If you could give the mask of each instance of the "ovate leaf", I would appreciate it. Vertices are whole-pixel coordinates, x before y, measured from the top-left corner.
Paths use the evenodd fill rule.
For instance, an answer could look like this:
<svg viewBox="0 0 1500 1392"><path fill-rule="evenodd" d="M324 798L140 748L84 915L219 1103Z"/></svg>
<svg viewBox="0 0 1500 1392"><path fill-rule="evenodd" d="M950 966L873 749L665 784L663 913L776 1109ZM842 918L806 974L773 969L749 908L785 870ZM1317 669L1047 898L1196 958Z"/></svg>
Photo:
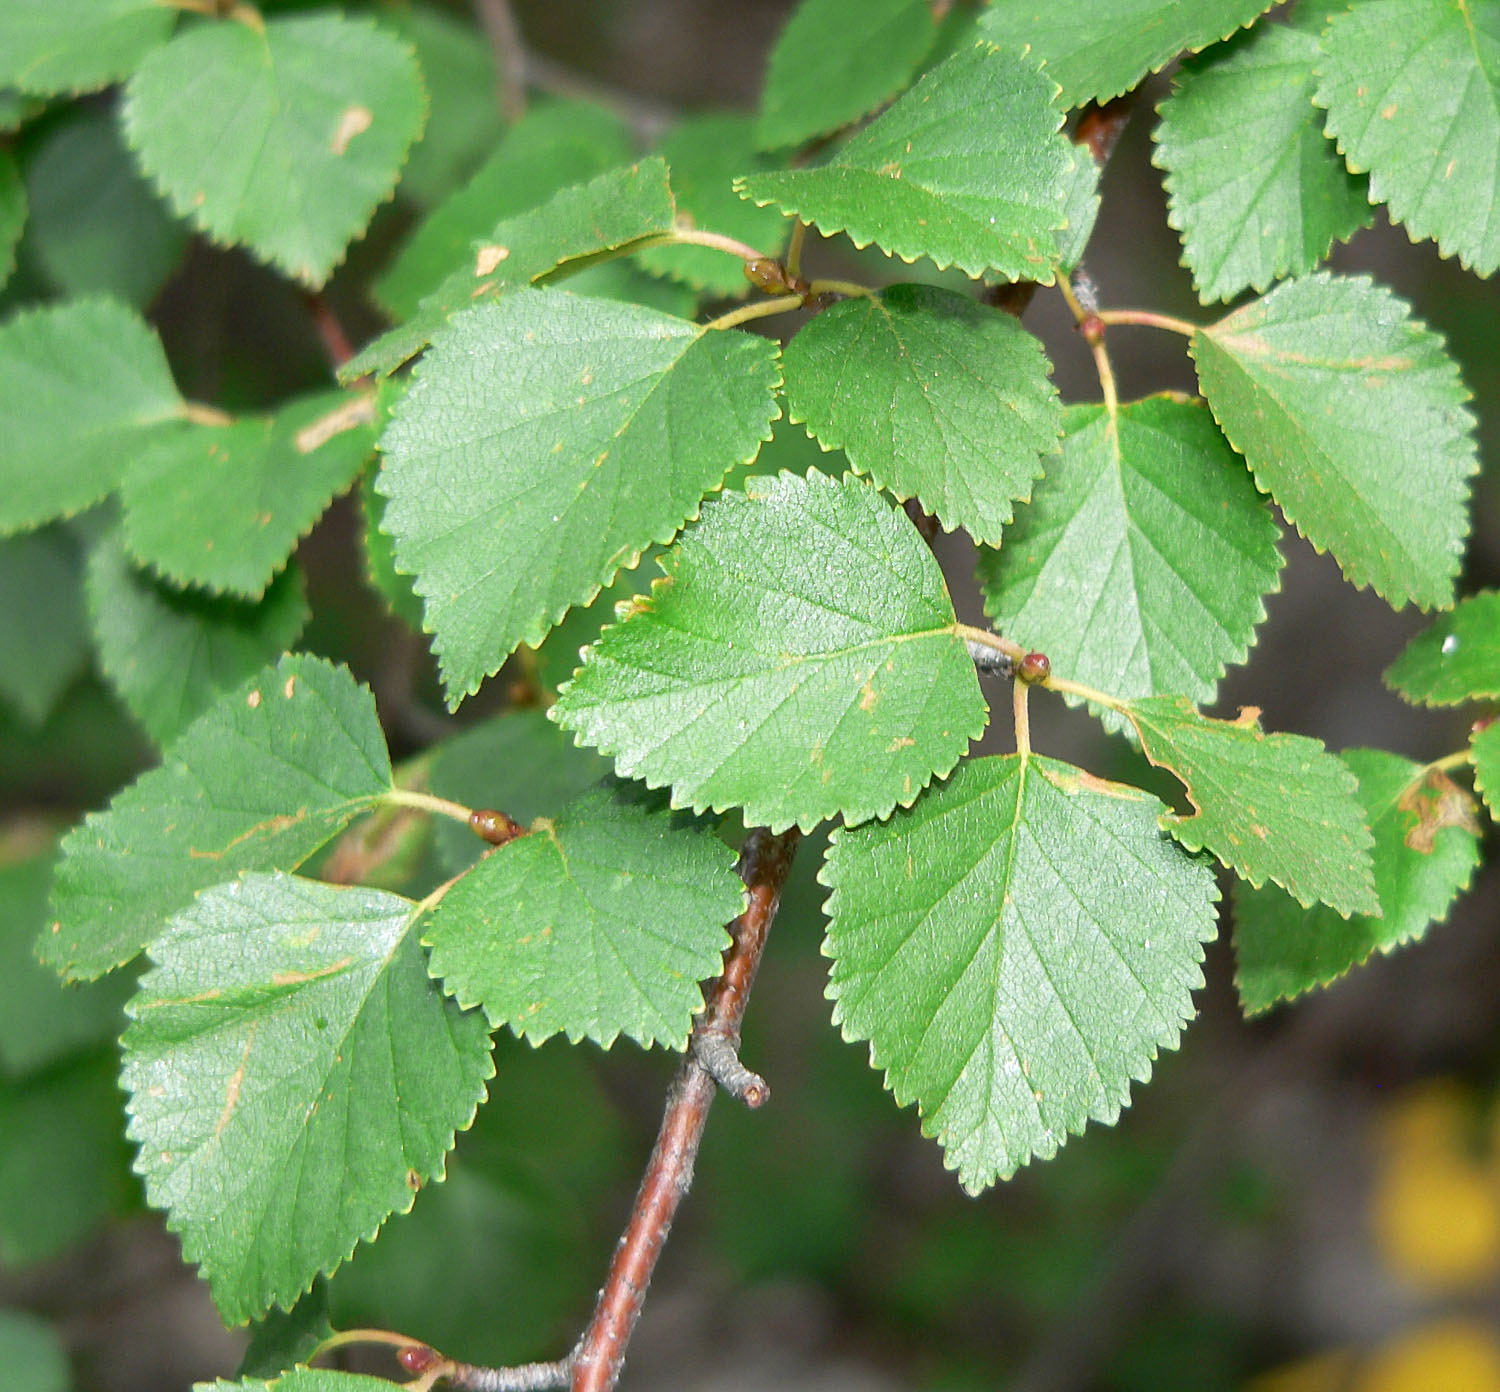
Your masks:
<svg viewBox="0 0 1500 1392"><path fill-rule="evenodd" d="M1464 265L1485 276L1500 268L1500 0L1364 0L1358 5L1333 15L1323 38L1316 101L1328 110L1328 128L1353 170L1369 170L1371 197L1389 204L1392 215L1415 237L1434 238L1444 256L1458 255Z"/></svg>
<svg viewBox="0 0 1500 1392"><path fill-rule="evenodd" d="M933 44L936 33L931 6L924 0L801 0L771 51L756 134L762 149L801 145L813 137L835 130L867 114L901 90L909 82Z"/></svg>
<svg viewBox="0 0 1500 1392"><path fill-rule="evenodd" d="M1304 5L1293 23L1261 26L1243 42L1185 64L1172 94L1161 106L1153 162L1166 171L1171 223L1182 235L1184 257L1203 301L1231 299L1247 287L1263 292L1278 277L1310 273L1338 241L1345 240L1373 219L1364 181L1351 176L1324 133L1322 114L1311 103L1318 46L1317 32L1303 15L1322 25L1321 12ZM1226 149L1226 131L1233 133L1232 155Z"/></svg>
<svg viewBox="0 0 1500 1392"><path fill-rule="evenodd" d="M0 150L0 287L4 286L15 266L16 248L26 224L28 204L26 190L13 157L8 150Z"/></svg>
<svg viewBox="0 0 1500 1392"><path fill-rule="evenodd" d="M1050 462L1028 505L1021 507L999 550L982 550L978 569L987 612L1000 632L1049 656L1059 673L1126 697L1182 692L1198 700L1210 700L1227 665L1244 661L1256 626L1266 616L1262 596L1277 588L1280 564L1275 520L1201 402L1158 395L1120 407L1113 424L1102 405L1068 407L1062 459Z"/></svg>
<svg viewBox="0 0 1500 1392"><path fill-rule="evenodd" d="M456 1132L469 1126L492 1069L483 1018L460 1012L428 978L424 954L411 931L420 906L396 896L359 887L339 887L282 875L251 874L201 893L151 945L152 963L131 1006L121 1081L149 1202L168 1211L168 1226L182 1235L184 1256L200 1265L226 1322L240 1323L277 1304L288 1308L319 1273L333 1270L392 1213L408 1211L421 1184L440 1177Z"/></svg>
<svg viewBox="0 0 1500 1392"><path fill-rule="evenodd" d="M534 109L506 132L471 178L424 219L373 288L378 301L398 319L414 315L423 298L438 288L455 268L470 264L472 242L485 237L500 223L537 206L564 187L583 182L630 158L629 133L618 116L600 107L584 102L560 102ZM488 96L494 106L493 81Z"/></svg>
<svg viewBox="0 0 1500 1392"><path fill-rule="evenodd" d="M332 1370L298 1367L268 1382L258 1377L246 1377L232 1383L220 1380L212 1384L197 1384L194 1392L387 1392L391 1385L387 1379Z"/></svg>
<svg viewBox="0 0 1500 1392"><path fill-rule="evenodd" d="M538 818L528 834L497 848L446 893L422 934L432 949L431 971L463 1006L480 1005L493 1026L506 1025L535 1044L562 1032L574 1043L587 1036L608 1049L621 1032L646 1047L659 1041L674 1049L685 1048L693 1017L703 1006L700 982L719 973L729 938L724 926L744 908L744 887L734 871L735 852L715 836L620 785L604 784L578 796L551 818Z"/></svg>
<svg viewBox="0 0 1500 1392"><path fill-rule="evenodd" d="M1131 90L1149 73L1157 71L1181 51L1197 51L1235 32L1270 7L1271 0L1146 0L1102 0L1086 5L1050 4L1040 0L995 0L980 18L980 32L994 42L1013 48L1028 44L1035 55L1045 60L1047 74L1062 87L1061 100L1065 107L1080 106L1090 100L1105 100Z"/></svg>
<svg viewBox="0 0 1500 1392"><path fill-rule="evenodd" d="M436 342L381 440L384 462L378 486L388 500L384 523L397 540L397 567L415 575L450 700L454 705L495 671L520 641L536 644L572 604L585 602L649 544L668 541L733 465L753 457L779 411L777 345L759 336L714 330L637 306L531 289L458 316Z"/></svg>
<svg viewBox="0 0 1500 1392"><path fill-rule="evenodd" d="M64 840L52 903L53 921L38 947L43 960L71 978L93 978L134 957L201 888L227 881L243 870L293 869L392 788L390 764L371 695L347 671L310 656L289 656L199 718L166 753L162 764L117 794L106 811L93 814Z"/></svg>
<svg viewBox="0 0 1500 1392"><path fill-rule="evenodd" d="M651 159L604 173L589 183L564 189L539 206L500 223L471 253L469 264L453 270L436 290L425 296L410 321L376 338L338 372L345 383L371 372L389 373L423 349L452 316L481 299L493 298L509 288L524 287L564 264L672 229L675 211L664 162Z"/></svg>
<svg viewBox="0 0 1500 1392"><path fill-rule="evenodd" d="M153 435L181 428L182 403L156 333L133 311L110 299L93 299L25 310L0 326L0 423L6 442L0 453L0 532L14 531L78 512L101 499L121 482L133 453Z"/></svg>
<svg viewBox="0 0 1500 1392"><path fill-rule="evenodd" d="M1173 1047L1192 1011L1191 991L1202 983L1203 943L1214 935L1216 887L1209 865L1186 855L1158 831L1156 799L1049 759L1016 755L973 760L890 822L835 832L821 878L832 888L825 953L834 959L828 993L846 1039L870 1041L872 1066L883 1069L898 1104L919 1103L924 1134L936 1137L967 1191L976 1192L1036 1157L1047 1158L1090 1120L1111 1124L1128 1101L1130 1082L1147 1080L1159 1049Z"/></svg>
<svg viewBox="0 0 1500 1392"><path fill-rule="evenodd" d="M429 785L432 792L473 808L501 810L523 827L540 817L556 817L567 803L609 773L610 764L593 751L576 746L539 708L506 711L441 742L433 749ZM438 818L434 827L439 852L448 871L456 872L471 864L487 846L469 827L450 818Z"/></svg>
<svg viewBox="0 0 1500 1392"><path fill-rule="evenodd" d="M926 255L941 268L955 265L975 277L991 269L1005 277L1051 283L1058 250L1056 233L1063 228L1072 159L1065 140L1058 134L1062 114L1052 103L1053 84L1032 63L980 41L953 54L845 145L824 166L749 176L736 185L758 205L773 204L829 233L846 232L858 248L873 243L909 262Z"/></svg>
<svg viewBox="0 0 1500 1392"><path fill-rule="evenodd" d="M1183 697L1160 696L1133 701L1121 709L1139 733L1144 753L1154 765L1168 769L1184 784L1195 811L1189 816L1163 815L1160 823L1189 850L1207 850L1257 888L1269 879L1282 886L1304 907L1318 900L1343 913L1380 913L1371 867L1372 837L1365 824L1355 775L1317 740L1290 734L1265 734L1257 722L1258 711L1246 708L1234 722L1204 717Z"/></svg>
<svg viewBox="0 0 1500 1392"><path fill-rule="evenodd" d="M774 209L758 208L737 196L733 186L737 177L773 167L770 159L756 153L752 118L731 113L714 113L682 119L663 136L658 149L668 164L681 222L737 239L771 257L780 256L790 226ZM689 246L661 246L642 251L638 262L648 270L675 278L697 289L734 299L751 289L741 260L712 248Z"/></svg>
<svg viewBox="0 0 1500 1392"><path fill-rule="evenodd" d="M75 540L60 528L0 539L0 594L6 597L0 608L0 699L12 706L33 728L43 723L66 688L88 664L90 637L82 589L82 564Z"/></svg>
<svg viewBox="0 0 1500 1392"><path fill-rule="evenodd" d="M86 587L99 663L107 679L156 744L164 746L184 730L198 715L294 644L310 616L302 576L296 567L287 567L257 603L174 589L132 566L118 533L109 532L96 543L89 560Z"/></svg>
<svg viewBox="0 0 1500 1392"><path fill-rule="evenodd" d="M50 283L69 295L109 294L140 308L150 303L178 262L187 239L187 228L172 218L123 145L114 112L106 108L80 107L46 130L26 161L26 180L32 220L26 251Z"/></svg>
<svg viewBox="0 0 1500 1392"><path fill-rule="evenodd" d="M199 425L150 442L133 461L122 490L124 540L133 557L174 582L257 599L286 563L298 540L324 512L333 496L347 488L374 448L374 397L327 391L289 404L274 417L248 418L221 425Z"/></svg>
<svg viewBox="0 0 1500 1392"><path fill-rule="evenodd" d="M128 76L144 56L168 37L176 16L157 0L7 0L0 8L0 84L43 95L89 91Z"/></svg>
<svg viewBox="0 0 1500 1392"><path fill-rule="evenodd" d="M747 480L745 493L729 493L705 506L701 523L660 561L665 575L619 625L607 629L552 711L561 724L614 758L621 774L672 787L674 805L720 810L741 805L748 824L807 828L840 813L852 824L910 804L932 777L946 775L986 723L986 708L937 563L906 517L859 479L785 475Z"/></svg>
<svg viewBox="0 0 1500 1392"><path fill-rule="evenodd" d="M219 242L245 244L260 257L314 288L321 286L381 201L390 196L406 153L422 128L427 102L411 48L369 21L326 12L298 17L274 17L259 25L224 21L189 28L143 62L129 83L124 118L127 139L176 211Z"/></svg>
<svg viewBox="0 0 1500 1392"><path fill-rule="evenodd" d="M1353 749L1341 757L1358 779L1358 795L1374 838L1374 875L1381 916L1357 914L1347 918L1320 904L1307 909L1273 886L1258 889L1236 882L1234 893L1236 980L1244 1010L1252 1015L1334 981L1378 951L1385 952L1424 935L1431 924L1444 920L1455 897L1466 887L1480 858L1473 800L1444 775L1382 750Z"/></svg>
<svg viewBox="0 0 1500 1392"><path fill-rule="evenodd" d="M1012 516L1013 501L1027 497L1060 433L1062 415L1041 346L1013 317L950 291L919 285L894 285L875 296L849 298L811 319L784 350L789 415L827 448L843 448L852 466L903 500L914 496L950 530L963 527L977 540L995 542Z"/></svg>
<svg viewBox="0 0 1500 1392"><path fill-rule="evenodd" d="M1478 700L1500 699L1500 590L1488 590L1471 595L1413 639L1385 674L1385 682L1410 701L1428 705L1455 705Z"/></svg>
<svg viewBox="0 0 1500 1392"><path fill-rule="evenodd" d="M326 1339L335 1332L330 1321L327 1281L319 1279L287 1312L274 1307L251 1329L247 1346L237 1372L240 1377L274 1377L300 1363L307 1363Z"/></svg>
<svg viewBox="0 0 1500 1392"><path fill-rule="evenodd" d="M1411 600L1424 608L1450 604L1468 527L1468 480L1478 467L1466 391L1440 337L1409 316L1407 304L1366 278L1319 274L1282 285L1195 334L1190 342L1203 392L1230 442L1246 457L1259 486L1272 494L1286 517L1317 549L1331 552L1352 584L1370 585L1396 608Z"/></svg>
<svg viewBox="0 0 1500 1392"><path fill-rule="evenodd" d="M1500 825L1500 721L1493 720L1475 733L1470 744L1475 770L1475 784L1489 809L1492 819Z"/></svg>

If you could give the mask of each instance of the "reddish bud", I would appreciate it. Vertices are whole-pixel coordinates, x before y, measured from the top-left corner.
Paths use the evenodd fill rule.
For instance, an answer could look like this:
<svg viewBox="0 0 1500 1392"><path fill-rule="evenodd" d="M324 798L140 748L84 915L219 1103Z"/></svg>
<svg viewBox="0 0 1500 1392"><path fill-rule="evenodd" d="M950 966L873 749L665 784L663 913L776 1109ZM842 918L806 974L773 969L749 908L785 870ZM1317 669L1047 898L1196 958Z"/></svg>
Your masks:
<svg viewBox="0 0 1500 1392"><path fill-rule="evenodd" d="M1027 685L1043 683L1050 677L1050 660L1043 652L1029 652L1016 667L1016 678Z"/></svg>
<svg viewBox="0 0 1500 1392"><path fill-rule="evenodd" d="M411 1345L400 1349L396 1355L397 1361L405 1371L419 1375L428 1371L440 1361L440 1356L435 1349L425 1345Z"/></svg>
<svg viewBox="0 0 1500 1392"><path fill-rule="evenodd" d="M502 845L525 834L525 829L504 813L493 809L476 809L470 814L469 825L476 835L493 845Z"/></svg>
<svg viewBox="0 0 1500 1392"><path fill-rule="evenodd" d="M1098 314L1091 311L1085 314L1079 325L1079 329L1086 342L1095 347L1104 340L1106 326Z"/></svg>

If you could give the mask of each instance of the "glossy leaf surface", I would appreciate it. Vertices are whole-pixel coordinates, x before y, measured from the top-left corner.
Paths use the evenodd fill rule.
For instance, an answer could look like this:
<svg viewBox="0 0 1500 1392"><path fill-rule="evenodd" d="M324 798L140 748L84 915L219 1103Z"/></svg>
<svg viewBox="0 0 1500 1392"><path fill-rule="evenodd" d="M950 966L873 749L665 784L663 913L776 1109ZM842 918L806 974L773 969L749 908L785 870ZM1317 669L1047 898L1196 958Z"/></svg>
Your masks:
<svg viewBox="0 0 1500 1392"><path fill-rule="evenodd" d="M821 877L832 887L826 953L834 959L828 992L846 1039L870 1041L872 1066L883 1069L898 1104L919 1103L924 1133L936 1137L967 1190L975 1193L1034 1158L1046 1158L1089 1121L1112 1123L1128 1100L1131 1081L1146 1081L1158 1050L1175 1046L1201 979L1202 944L1213 935L1216 888L1209 865L1186 855L1158 831L1156 799L1052 760L1012 755L974 760L891 821L836 833Z"/></svg>
<svg viewBox="0 0 1500 1392"><path fill-rule="evenodd" d="M1500 722L1492 720L1487 726L1475 732L1471 744L1476 789L1483 797L1493 820L1500 825Z"/></svg>
<svg viewBox="0 0 1500 1392"><path fill-rule="evenodd" d="M1455 705L1477 700L1500 699L1500 590L1485 590L1461 600L1451 613L1440 615L1432 625L1415 637L1385 673L1386 683L1410 701L1428 705Z"/></svg>
<svg viewBox="0 0 1500 1392"><path fill-rule="evenodd" d="M728 493L705 506L702 520L661 562L666 578L632 606L624 622L606 630L554 709L554 719L614 759L621 774L673 789L673 804L701 810L742 806L748 825L811 826L839 813L851 824L911 803L932 777L946 775L984 726L987 712L939 569L907 517L858 479L784 475L747 480L746 493Z"/></svg>

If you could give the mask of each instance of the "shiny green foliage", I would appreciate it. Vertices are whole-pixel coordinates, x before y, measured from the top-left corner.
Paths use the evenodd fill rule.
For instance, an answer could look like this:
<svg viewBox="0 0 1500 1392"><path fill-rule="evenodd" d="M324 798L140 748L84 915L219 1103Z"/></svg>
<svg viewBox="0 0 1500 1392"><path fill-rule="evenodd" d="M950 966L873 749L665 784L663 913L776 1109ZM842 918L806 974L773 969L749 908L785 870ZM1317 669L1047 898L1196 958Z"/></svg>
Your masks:
<svg viewBox="0 0 1500 1392"><path fill-rule="evenodd" d="M370 372L390 373L425 347L453 315L479 301L531 283L560 266L670 230L676 213L664 163L657 158L606 172L588 183L563 189L540 206L499 223L472 256L470 264L455 270L421 302L411 320L376 338L340 369L340 379L348 383Z"/></svg>
<svg viewBox="0 0 1500 1392"><path fill-rule="evenodd" d="M248 1377L231 1383L220 1379L212 1385L198 1384L199 1392L388 1392L391 1383L386 1379L332 1370L298 1367L268 1381L257 1377Z"/></svg>
<svg viewBox="0 0 1500 1392"><path fill-rule="evenodd" d="M1237 881L1234 890L1234 937L1238 965L1236 979L1244 1010L1252 1015L1336 980L1378 950L1384 952L1423 936L1432 924L1444 920L1455 897L1467 887L1480 857L1472 800L1445 776L1383 750L1353 749L1341 757L1358 779L1358 795L1374 839L1374 873L1380 916L1357 913L1347 918L1321 904L1305 907L1272 886L1256 889Z"/></svg>
<svg viewBox="0 0 1500 1392"><path fill-rule="evenodd" d="M141 59L169 35L176 16L158 0L8 0L0 9L0 84L43 95L89 91L129 76Z"/></svg>
<svg viewBox="0 0 1500 1392"><path fill-rule="evenodd" d="M261 26L225 21L189 27L146 59L130 79L123 116L128 141L176 211L218 242L247 245L255 254L315 289L325 282L351 239L362 233L376 206L392 194L403 160L425 121L426 99L414 54L406 44L369 21L325 12L297 17L271 17Z"/></svg>
<svg viewBox="0 0 1500 1392"><path fill-rule="evenodd" d="M1171 96L1162 104L1154 162L1166 171L1171 223L1182 235L1184 257L1203 301L1229 300L1248 287L1263 292L1278 277L1310 273L1331 249L1373 220L1364 180L1351 176L1323 130L1323 114L1311 104L1319 39L1307 16L1321 26L1321 13L1304 4L1294 23L1262 26L1242 41L1184 65Z"/></svg>
<svg viewBox="0 0 1500 1392"><path fill-rule="evenodd" d="M1323 38L1316 101L1328 111L1328 128L1352 169L1369 172L1371 198L1388 204L1391 215L1415 237L1435 239L1443 255L1457 255L1464 265L1485 276L1500 268L1500 0L1365 0L1332 16Z"/></svg>
<svg viewBox="0 0 1500 1392"><path fill-rule="evenodd" d="M92 299L23 310L0 326L0 418L6 426L5 448L0 453L0 533L30 527L56 517L71 515L100 500L120 483L133 455L151 436L179 427L183 406L156 333L133 311L110 299Z"/></svg>
<svg viewBox="0 0 1500 1392"><path fill-rule="evenodd" d="M1493 820L1500 825L1500 722L1492 721L1474 733L1471 743L1471 755L1474 763L1476 788L1482 795Z"/></svg>
<svg viewBox="0 0 1500 1392"><path fill-rule="evenodd" d="M586 1037L608 1049L621 1032L641 1044L685 1048L693 1017L703 1005L699 982L717 975L729 938L724 925L744 908L744 887L734 872L735 852L714 835L626 786L605 783L577 796L550 818L537 819L529 833L493 851L445 894L421 935L432 950L431 971L463 1006L480 1005L493 1026L505 1025L536 1044L560 1032L575 1043Z"/></svg>
<svg viewBox="0 0 1500 1392"><path fill-rule="evenodd" d="M560 724L614 759L621 774L672 788L674 805L720 810L741 805L747 824L805 828L840 813L850 825L910 804L933 776L945 776L985 726L985 706L938 566L908 519L865 482L815 474L749 479L744 493L728 493L705 506L701 523L660 561L665 574L618 625L607 629L553 711Z"/></svg>
<svg viewBox="0 0 1500 1392"><path fill-rule="evenodd" d="M1046 60L1046 73L1062 87L1061 104L1071 107L1124 94L1183 51L1196 52L1253 22L1271 4L1271 0L1101 0L1086 5L1054 4L1041 0L994 0L980 19L979 31L995 43L1014 49L1029 44L1034 55Z"/></svg>
<svg viewBox="0 0 1500 1392"><path fill-rule="evenodd" d="M285 565L297 541L322 514L335 494L347 489L374 448L372 396L327 391L289 403L274 416L246 418L221 425L196 425L150 442L135 456L122 490L124 540L133 558L173 582L257 600Z"/></svg>
<svg viewBox="0 0 1500 1392"><path fill-rule="evenodd" d="M205 710L295 643L310 616L301 571L289 566L256 602L173 588L132 566L119 533L111 530L96 543L89 558L86 591L99 665L108 681L156 744L165 746Z"/></svg>
<svg viewBox="0 0 1500 1392"><path fill-rule="evenodd" d="M1246 457L1258 485L1273 496L1287 518L1317 549L1330 551L1351 583L1371 586L1390 603L1438 607L1450 604L1468 530L1468 480L1478 467L1466 391L1440 337L1412 317L1406 303L1365 277L1342 277L1321 273L1282 285L1196 333L1190 342L1203 392L1230 443Z"/></svg>
<svg viewBox="0 0 1500 1392"><path fill-rule="evenodd" d="M780 377L776 344L758 336L710 329L642 307L532 289L471 308L439 335L381 440L384 463L378 485L388 501L383 525L396 537L397 567L415 575L451 704L477 688L521 641L536 644L571 605L587 601L650 543L668 542L733 465L752 459L780 410L774 395Z"/></svg>
<svg viewBox="0 0 1500 1392"><path fill-rule="evenodd" d="M30 725L39 726L53 709L60 695L85 666L88 660L89 630L83 599L81 561L75 539L61 529L48 530L0 539L0 593L6 600L0 607L0 697Z"/></svg>
<svg viewBox="0 0 1500 1392"><path fill-rule="evenodd" d="M1500 590L1486 590L1467 597L1412 640L1385 674L1385 682L1409 701L1434 706L1457 705L1472 701L1500 699Z"/></svg>
<svg viewBox="0 0 1500 1392"><path fill-rule="evenodd" d="M373 288L377 300L398 320L412 316L426 296L435 291L456 268L472 263L472 243L488 236L498 224L540 205L562 188L582 183L630 159L629 133L619 118L603 108L584 102L561 102L537 107L508 129L464 185L435 207L415 230Z"/></svg>
<svg viewBox="0 0 1500 1392"><path fill-rule="evenodd" d="M66 838L53 896L53 920L39 947L43 960L71 978L93 978L134 957L198 891L247 870L294 869L391 788L391 770L372 698L346 671L313 657L287 657L198 719L166 752L162 764L117 794L106 811L92 815Z"/></svg>
<svg viewBox="0 0 1500 1392"><path fill-rule="evenodd" d="M936 33L931 6L924 0L801 0L771 52L756 133L761 149L796 146L855 121L876 109L908 84L933 44Z"/></svg>
<svg viewBox="0 0 1500 1392"><path fill-rule="evenodd" d="M1011 520L1014 500L1026 498L1060 436L1062 415L1040 344L1012 317L963 295L927 286L898 284L872 297L852 297L815 316L783 350L789 415L827 448L843 448L852 466L903 500L914 496L950 530L963 527L978 541L998 542L1001 528Z"/></svg>
<svg viewBox="0 0 1500 1392"><path fill-rule="evenodd" d="M940 267L957 266L974 277L991 270L1008 279L1052 282L1069 189L1072 155L1058 131L1062 114L1052 103L1052 83L1028 61L981 42L959 50L935 68L822 166L749 176L736 185L757 204L772 204L828 233L846 232L857 247L873 243L909 262L926 255Z"/></svg>
<svg viewBox="0 0 1500 1392"><path fill-rule="evenodd" d="M1182 697L1161 696L1136 700L1121 708L1140 736L1143 751L1153 764L1168 769L1183 783L1195 811L1188 816L1163 816L1160 823L1189 850L1208 850L1256 888L1271 879L1306 907L1319 900L1342 913L1380 913L1371 866L1371 839L1358 798L1356 776L1316 740L1294 734L1264 734L1252 709L1231 722L1204 716Z"/></svg>
<svg viewBox="0 0 1500 1392"><path fill-rule="evenodd" d="M734 191L735 178L774 167L769 158L756 152L753 118L727 112L685 118L665 133L657 149L668 165L680 219L696 227L737 239L769 257L779 256L789 231L787 222L773 209L759 208L740 198ZM732 298L744 295L751 287L739 259L714 248L690 246L665 246L646 249L638 256L641 267L675 278L701 291Z"/></svg>
<svg viewBox="0 0 1500 1392"><path fill-rule="evenodd" d="M1278 525L1201 402L1158 396L1122 406L1112 424L1102 405L1068 407L1062 458L1048 463L1046 475L1006 532L999 550L982 550L978 571L988 614L998 630L1029 648L1047 652L1057 672L1124 697L1181 692L1201 702L1211 699L1227 664L1242 662L1265 611L1262 597L1279 585Z"/></svg>
<svg viewBox="0 0 1500 1392"><path fill-rule="evenodd" d="M392 1213L408 1211L421 1184L440 1176L456 1132L470 1125L491 1071L487 1033L480 1016L461 1013L428 978L424 954L411 931L420 906L397 896L358 887L339 887L279 874L250 874L202 892L150 946L152 962L131 1005L121 1082L150 1203L165 1210L189 1260L200 1264L224 1319L234 1324L296 1299L318 1273L333 1270Z"/></svg>
<svg viewBox="0 0 1500 1392"><path fill-rule="evenodd" d="M1183 853L1158 831L1156 799L1049 759L1013 755L972 760L915 805L882 823L835 833L822 877L833 890L826 953L834 959L828 992L846 1039L870 1041L872 1066L883 1069L897 1104L919 1103L924 1133L936 1137L965 1188L975 1193L1036 1157L1046 1158L1090 1120L1112 1124L1128 1100L1130 1082L1146 1080L1159 1049L1175 1046L1201 978L1202 944L1214 934L1216 887L1208 864Z"/></svg>
<svg viewBox="0 0 1500 1392"><path fill-rule="evenodd" d="M32 219L25 248L49 283L70 295L108 294L139 308L149 304L180 259L188 236L181 223L172 218L123 145L114 113L102 107L78 109L47 129L27 159L25 174Z"/></svg>

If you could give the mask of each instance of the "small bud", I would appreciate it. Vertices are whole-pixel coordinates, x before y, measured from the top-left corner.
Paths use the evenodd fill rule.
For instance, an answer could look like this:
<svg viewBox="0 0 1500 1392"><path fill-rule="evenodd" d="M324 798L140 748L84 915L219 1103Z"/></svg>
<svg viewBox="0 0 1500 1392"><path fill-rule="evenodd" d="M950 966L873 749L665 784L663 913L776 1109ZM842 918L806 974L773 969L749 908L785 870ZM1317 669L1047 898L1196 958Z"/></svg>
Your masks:
<svg viewBox="0 0 1500 1392"><path fill-rule="evenodd" d="M747 279L760 290L767 293L785 293L790 288L784 267L777 261L767 258L755 258L744 263L744 273Z"/></svg>
<svg viewBox="0 0 1500 1392"><path fill-rule="evenodd" d="M1086 342L1091 346L1096 346L1104 341L1106 326L1097 313L1089 310L1079 324L1079 330Z"/></svg>
<svg viewBox="0 0 1500 1392"><path fill-rule="evenodd" d="M419 1375L428 1371L440 1361L440 1356L435 1349L425 1345L411 1345L400 1349L396 1356L397 1361L405 1371Z"/></svg>
<svg viewBox="0 0 1500 1392"><path fill-rule="evenodd" d="M525 834L525 829L503 812L492 809L477 809L470 813L469 824L477 836L493 845L502 845Z"/></svg>
<svg viewBox="0 0 1500 1392"><path fill-rule="evenodd" d="M1027 685L1043 683L1050 677L1050 659L1042 652L1028 652L1016 667L1016 678Z"/></svg>

